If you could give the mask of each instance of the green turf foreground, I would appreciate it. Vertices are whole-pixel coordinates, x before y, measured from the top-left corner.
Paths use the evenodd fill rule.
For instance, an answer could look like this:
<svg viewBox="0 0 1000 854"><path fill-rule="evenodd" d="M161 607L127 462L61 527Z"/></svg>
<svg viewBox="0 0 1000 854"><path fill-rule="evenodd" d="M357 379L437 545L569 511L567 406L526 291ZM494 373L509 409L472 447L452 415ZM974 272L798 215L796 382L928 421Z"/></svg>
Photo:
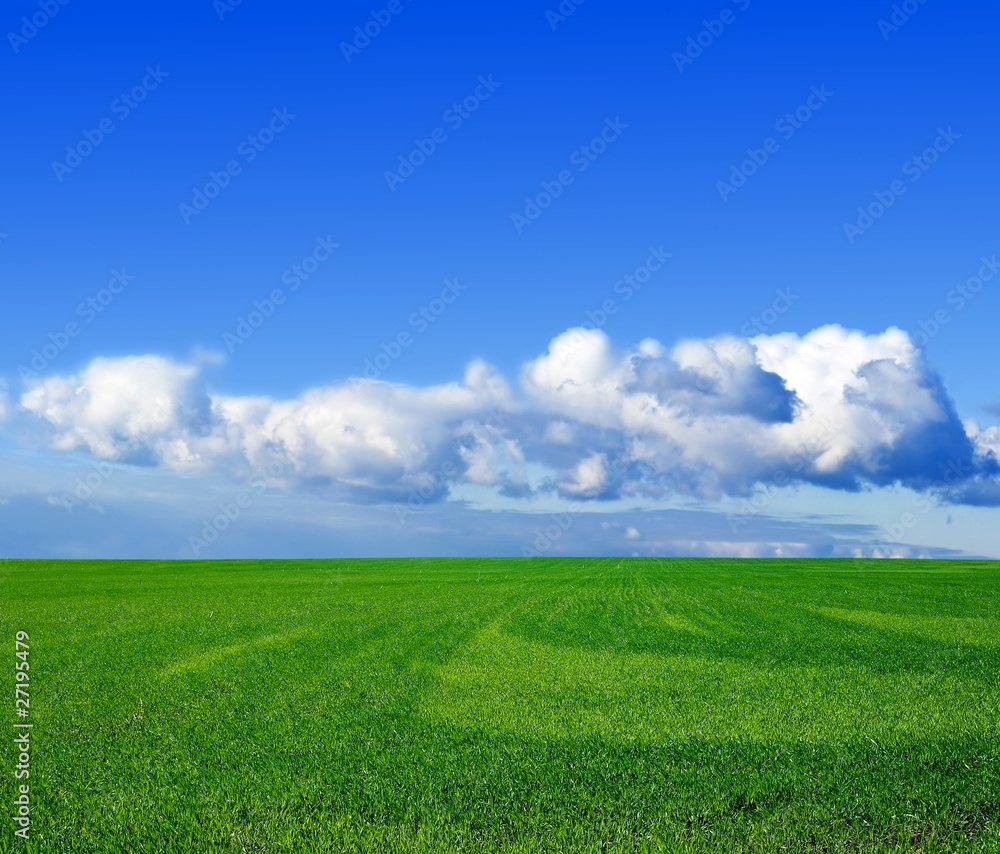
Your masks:
<svg viewBox="0 0 1000 854"><path fill-rule="evenodd" d="M148 852L264 851L622 851L1000 851L1000 564L983 562L770 560L473 559L439 560L244 562L5 562L0 565L0 675L7 719L0 749L5 824L0 851ZM30 636L30 848L15 835L15 684L17 631Z"/></svg>

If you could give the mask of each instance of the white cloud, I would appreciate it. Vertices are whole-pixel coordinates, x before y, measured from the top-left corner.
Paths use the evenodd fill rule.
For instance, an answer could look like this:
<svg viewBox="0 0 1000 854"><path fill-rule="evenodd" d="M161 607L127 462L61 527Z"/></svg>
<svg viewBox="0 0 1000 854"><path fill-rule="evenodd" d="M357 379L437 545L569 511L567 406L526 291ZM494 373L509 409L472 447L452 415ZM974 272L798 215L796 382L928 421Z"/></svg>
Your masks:
<svg viewBox="0 0 1000 854"><path fill-rule="evenodd" d="M578 462L567 479L560 483L560 489L564 492L575 497L595 497L601 494L610 484L610 477L607 458L604 454L594 454Z"/></svg>
<svg viewBox="0 0 1000 854"><path fill-rule="evenodd" d="M875 336L828 325L802 336L789 333L750 339L724 338L681 342L668 353L649 344L614 356L607 335L597 330L572 330L554 339L547 353L529 363L524 372L524 387L544 415L572 420L578 430L588 425L598 431L588 447L580 449L580 459L566 467L559 486L568 494L588 494L580 485L580 464L602 453L613 456L636 488L655 493L657 487L707 497L744 492L757 482L778 479L807 481L844 488L898 481L925 488L941 477L947 459L970 459L973 448L941 384L906 334L894 328ZM631 465L644 470L640 483Z"/></svg>
<svg viewBox="0 0 1000 854"><path fill-rule="evenodd" d="M96 359L76 375L51 377L30 386L20 398L20 409L48 425L49 444L60 450L84 450L99 458L186 471L245 468L280 470L282 482L354 502L398 501L418 489L426 500L440 499L458 481L490 487L511 498L526 498L545 488L577 500L674 493L704 497L746 494L756 484L807 482L843 489L895 483L945 493L941 481L947 463L965 469L966 492L949 479L949 496L972 503L1000 503L996 476L1000 431L960 422L942 384L908 336L896 328L872 335L829 325L808 333L682 341L671 349L652 339L618 353L601 330L572 329L554 338L546 352L525 365L519 394L483 362L472 362L459 382L423 387L359 380L316 388L290 400L210 394L199 379L204 359L185 365L154 355ZM531 467L553 475L538 487L527 482Z"/></svg>
<svg viewBox="0 0 1000 854"><path fill-rule="evenodd" d="M977 423L971 419L965 422L966 431L970 436L979 454L984 456L992 454L1000 460L1000 426L995 426L984 429L980 429Z"/></svg>
<svg viewBox="0 0 1000 854"><path fill-rule="evenodd" d="M337 496L374 500L431 484L438 492L463 469L471 469L473 480L484 480L485 466L461 440L472 432L467 422L479 419L488 409L505 405L509 394L503 381L480 362L469 367L462 382L423 388L376 382L361 382L315 389L294 400L247 403L241 399L222 400L218 406L224 420L239 437L241 448L252 465L259 467L276 462L287 467L297 478L329 488Z"/></svg>
<svg viewBox="0 0 1000 854"><path fill-rule="evenodd" d="M464 426L493 408L505 405L509 394L505 382L481 363L470 364L462 382L426 388L362 381L311 390L296 399L277 401L262 397L212 397L198 388L197 368L151 355L116 359L95 359L79 375L52 377L30 388L21 399L21 407L51 425L51 446L61 450L85 449L98 458L159 465L179 471L244 463L255 469L283 472L286 481L308 485L339 498L368 501L392 497L430 484L441 494L462 470Z"/></svg>
<svg viewBox="0 0 1000 854"><path fill-rule="evenodd" d="M197 369L156 356L146 355L114 359L97 357L78 375L52 377L33 384L21 398L21 408L50 423L53 430L50 444L60 450L85 449L97 458L129 462L163 464L174 469L198 469L209 463L218 451L218 437L214 436L210 398L194 386Z"/></svg>

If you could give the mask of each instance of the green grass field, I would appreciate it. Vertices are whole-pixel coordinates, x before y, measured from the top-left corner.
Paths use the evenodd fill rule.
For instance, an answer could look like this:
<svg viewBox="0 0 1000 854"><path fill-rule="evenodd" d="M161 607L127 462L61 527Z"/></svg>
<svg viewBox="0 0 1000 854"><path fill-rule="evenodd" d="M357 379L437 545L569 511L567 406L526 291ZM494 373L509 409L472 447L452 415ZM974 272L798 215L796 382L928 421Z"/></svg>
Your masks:
<svg viewBox="0 0 1000 854"><path fill-rule="evenodd" d="M984 562L628 559L426 560L241 562L5 562L0 565L1 677L11 722L2 741L4 809L13 803L15 632L30 635L31 850L84 852L319 851L1000 851L1000 564ZM27 850L7 812L0 851Z"/></svg>

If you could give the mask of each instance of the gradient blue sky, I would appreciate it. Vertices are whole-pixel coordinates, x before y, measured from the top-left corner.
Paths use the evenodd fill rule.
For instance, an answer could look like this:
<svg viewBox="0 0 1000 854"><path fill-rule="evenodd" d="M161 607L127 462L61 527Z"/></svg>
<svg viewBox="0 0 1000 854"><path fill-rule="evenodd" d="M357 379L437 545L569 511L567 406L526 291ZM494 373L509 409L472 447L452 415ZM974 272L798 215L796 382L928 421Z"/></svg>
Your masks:
<svg viewBox="0 0 1000 854"><path fill-rule="evenodd" d="M995 343L1000 282L988 281L972 300L954 294L1000 247L996 159L1000 136L995 101L997 8L941 4L854 2L816 6L746 0L678 4L566 2L559 22L555 0L486 5L395 2L391 22L348 60L342 46L388 2L280 5L264 3L87 4L71 0L50 17L37 2L10 2L3 11L4 191L0 202L0 270L8 303L0 321L0 373L8 388L1 442L0 551L13 555L193 556L189 539L260 463L238 443L195 470L165 464L161 449L142 449L110 423L104 449L61 408L54 384L47 393L48 411L23 405L33 383L79 383L93 360L153 354L175 365L197 365L197 387L207 395L286 400L360 376L382 344L416 328L408 319L454 278L465 290L378 378L408 390L461 381L467 363L483 359L516 390L523 367L615 293L613 284L660 246L672 257L638 293L600 326L615 354L629 353L650 337L669 350L680 341L739 334L788 288L796 299L765 331L804 336L831 323L875 337L896 326L923 348L912 388L933 387L951 424L972 418L981 430L998 422ZM1000 556L1000 545L986 532L996 521L990 437L977 445L977 503L926 488L957 448L918 430L899 432L892 450L924 461L813 477L780 489L738 530L721 521L764 481L765 461L735 482L712 477L712 488L682 488L668 465L642 477L647 488L599 493L557 488L561 470L636 438L637 432L576 413L577 458L539 448L522 456L530 497L458 474L404 523L392 510L400 494L342 489L335 474L283 456L295 475L260 494L202 556L242 554L517 553L561 512L573 521L548 547L554 552L777 553L866 553L924 494L932 503L892 546L900 553ZM225 336L323 237L340 245L246 342L229 349ZM71 512L57 505L97 458L116 466L93 499ZM510 217L564 169L574 180L521 234ZM241 170L205 209L186 222L180 207L233 159ZM405 181L390 190L385 175L438 127L447 137ZM843 227L895 181L906 191L853 242ZM81 330L35 378L22 379L18 369L73 320ZM136 278L90 323L76 309L105 286L115 268ZM717 184L771 137L773 150L743 186L723 199ZM582 173L572 153L598 136L609 120L627 126ZM53 166L104 120L115 127L71 172ZM523 415L503 427L522 450L533 445L531 422L553 408L520 404ZM245 144L278 110L295 117L248 163ZM476 91L482 77L499 84L457 128L445 111ZM792 134L781 123L817 90L831 93ZM676 56L709 25L722 31L680 70ZM881 375L870 395L892 400L898 377ZM937 141L941 150L926 170L905 164ZM150 91L126 114L119 97L145 82ZM939 310L949 318L932 337L918 333ZM427 434L453 431L454 413Z"/></svg>

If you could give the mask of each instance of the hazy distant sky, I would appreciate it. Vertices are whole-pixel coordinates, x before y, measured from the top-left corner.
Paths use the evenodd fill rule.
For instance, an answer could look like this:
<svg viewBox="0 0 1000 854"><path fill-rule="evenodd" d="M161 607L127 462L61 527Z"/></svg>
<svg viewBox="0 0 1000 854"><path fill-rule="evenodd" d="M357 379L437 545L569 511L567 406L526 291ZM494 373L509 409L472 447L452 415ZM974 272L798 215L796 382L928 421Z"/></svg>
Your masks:
<svg viewBox="0 0 1000 854"><path fill-rule="evenodd" d="M198 2L126 4L9 2L0 16L3 117L0 269L6 297L0 331L0 552L13 556L162 556L593 553L684 554L999 555L1000 403L995 331L1000 313L996 8L928 2L807 4L741 0L675 4L548 1L495 4Z"/></svg>

